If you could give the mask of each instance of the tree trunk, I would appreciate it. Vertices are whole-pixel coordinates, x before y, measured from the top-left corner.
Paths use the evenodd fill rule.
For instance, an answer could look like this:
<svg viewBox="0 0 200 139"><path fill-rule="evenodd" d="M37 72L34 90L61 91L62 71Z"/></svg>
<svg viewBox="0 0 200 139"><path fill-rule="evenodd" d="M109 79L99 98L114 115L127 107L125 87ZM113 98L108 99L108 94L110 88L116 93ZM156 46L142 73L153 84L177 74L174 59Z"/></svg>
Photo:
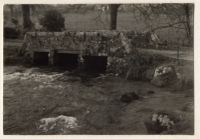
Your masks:
<svg viewBox="0 0 200 139"><path fill-rule="evenodd" d="M11 20L14 16L14 9L13 5L9 5L10 11Z"/></svg>
<svg viewBox="0 0 200 139"><path fill-rule="evenodd" d="M188 4L184 4L184 8L186 16L186 21L185 25L186 29L187 37L189 41L189 44L192 48L193 46L193 24L191 23L193 23L192 19L193 21L193 17L190 16L193 15L193 8L194 10L193 5Z"/></svg>
<svg viewBox="0 0 200 139"><path fill-rule="evenodd" d="M26 30L30 30L32 26L32 23L30 17L30 6L28 5L22 5L23 19L23 29Z"/></svg>
<svg viewBox="0 0 200 139"><path fill-rule="evenodd" d="M110 30L116 30L117 26L117 17L118 9L120 5L118 4L111 4L109 5L110 11Z"/></svg>

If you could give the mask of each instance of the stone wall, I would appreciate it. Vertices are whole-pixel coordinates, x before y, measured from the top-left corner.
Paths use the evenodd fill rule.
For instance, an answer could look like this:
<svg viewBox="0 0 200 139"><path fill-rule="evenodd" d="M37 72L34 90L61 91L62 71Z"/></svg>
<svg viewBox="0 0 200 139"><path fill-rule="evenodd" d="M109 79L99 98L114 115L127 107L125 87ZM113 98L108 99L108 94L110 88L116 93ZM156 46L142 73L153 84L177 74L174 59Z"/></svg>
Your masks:
<svg viewBox="0 0 200 139"><path fill-rule="evenodd" d="M30 32L26 33L24 40L24 45L23 45L27 55L29 55L32 59L33 57L33 52L36 51L45 51L49 52L49 55L50 63L54 63L50 61L52 61L53 53L56 51L64 51L76 53L80 55L80 57L83 56L87 55L96 56L107 56L108 58L108 70L111 66L115 70L116 68L116 72L120 72L119 68L122 69L127 67L126 56L129 55L134 55L138 52L135 48L136 45L140 45L142 43L140 42L145 43L145 36L143 40L144 41L140 40L134 38L138 38L138 34L132 31L103 31L78 32L71 32L73 31L67 32ZM141 38L141 34L140 33L140 38ZM135 41L134 43L132 42Z"/></svg>
<svg viewBox="0 0 200 139"><path fill-rule="evenodd" d="M72 51L76 51L81 53L85 55L108 55L106 56L113 55L117 55L120 50L122 50L125 54L130 52L133 46L131 44L130 35L133 39L133 37L137 36L134 32L112 31L92 31L90 32L30 32L26 33L24 42L27 50L50 49L58 49Z"/></svg>

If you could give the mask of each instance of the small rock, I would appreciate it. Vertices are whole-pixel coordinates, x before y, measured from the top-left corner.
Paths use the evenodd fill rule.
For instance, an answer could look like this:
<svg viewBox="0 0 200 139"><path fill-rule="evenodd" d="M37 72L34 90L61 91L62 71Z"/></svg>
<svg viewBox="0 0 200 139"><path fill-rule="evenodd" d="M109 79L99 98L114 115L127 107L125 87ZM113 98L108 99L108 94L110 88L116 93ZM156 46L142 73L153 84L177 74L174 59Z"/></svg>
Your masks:
<svg viewBox="0 0 200 139"><path fill-rule="evenodd" d="M147 94L154 94L155 92L151 90L147 91Z"/></svg>
<svg viewBox="0 0 200 139"><path fill-rule="evenodd" d="M139 96L134 92L130 92L132 93L127 93L122 95L120 99L121 102L125 103L129 103L133 101L134 100L138 100L139 98Z"/></svg>

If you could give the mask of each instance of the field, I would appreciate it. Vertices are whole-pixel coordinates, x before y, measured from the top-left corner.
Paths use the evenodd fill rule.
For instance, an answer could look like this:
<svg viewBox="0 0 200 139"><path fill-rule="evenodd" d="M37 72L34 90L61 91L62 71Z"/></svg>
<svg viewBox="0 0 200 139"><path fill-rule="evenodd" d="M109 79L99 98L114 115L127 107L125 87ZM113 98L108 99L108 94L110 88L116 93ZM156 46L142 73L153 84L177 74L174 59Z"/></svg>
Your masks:
<svg viewBox="0 0 200 139"><path fill-rule="evenodd" d="M80 31L85 31L104 30L108 30L109 28L109 23L110 17L108 13L101 13L97 11L93 12L89 11L85 13L76 12L78 13L72 12L67 13L63 13L65 20L65 29L67 30ZM133 13L129 12L120 12L118 13L117 26L117 30L132 30L137 32L140 33L147 31L150 29L150 25L141 15L137 15ZM170 47L177 47L177 45L182 46L187 46L187 38L184 30L171 27L170 28L166 28L158 30L156 32L161 40L162 41L167 40ZM163 16L158 16L160 17L155 17L151 22L152 27L156 27L160 26L165 25L171 22L167 17ZM44 15L42 14L38 14L36 15L32 15L31 18L34 24L39 23L39 19ZM5 22L4 26L9 26L10 22L7 22L9 18L6 16ZM23 25L22 24L22 20L21 16L18 16L19 24Z"/></svg>

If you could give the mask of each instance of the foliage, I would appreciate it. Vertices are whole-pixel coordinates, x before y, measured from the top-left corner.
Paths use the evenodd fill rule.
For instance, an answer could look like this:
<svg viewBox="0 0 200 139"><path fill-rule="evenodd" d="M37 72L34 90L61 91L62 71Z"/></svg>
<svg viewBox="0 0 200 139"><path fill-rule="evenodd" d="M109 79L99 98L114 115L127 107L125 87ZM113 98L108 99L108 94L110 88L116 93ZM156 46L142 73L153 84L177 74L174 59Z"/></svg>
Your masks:
<svg viewBox="0 0 200 139"><path fill-rule="evenodd" d="M152 31L155 32L155 31L167 28L172 28L177 31L175 32L184 31L188 40L190 46L194 45L193 44L193 19L194 5L192 4L188 4L184 3L186 4L136 4L132 5L132 12L136 13L137 12L138 12L140 16L139 17L144 19L146 25L148 29L148 31ZM163 18L164 17L170 19L170 20L171 21L162 23L162 25L154 24L153 23L154 20L157 19ZM140 20L142 19L137 19Z"/></svg>
<svg viewBox="0 0 200 139"><path fill-rule="evenodd" d="M13 39L17 39L19 37L20 33L20 31L18 29L10 27L4 27L4 38Z"/></svg>
<svg viewBox="0 0 200 139"><path fill-rule="evenodd" d="M26 32L30 30L31 30L31 29L33 26L33 24L30 17L30 11L31 13L30 9L30 5L24 4L22 6L23 22L23 26L24 32Z"/></svg>
<svg viewBox="0 0 200 139"><path fill-rule="evenodd" d="M65 26L64 27L65 20L61 13L56 10L50 10L46 12L44 17L40 19L40 24L44 26L47 31L61 31L63 30Z"/></svg>

